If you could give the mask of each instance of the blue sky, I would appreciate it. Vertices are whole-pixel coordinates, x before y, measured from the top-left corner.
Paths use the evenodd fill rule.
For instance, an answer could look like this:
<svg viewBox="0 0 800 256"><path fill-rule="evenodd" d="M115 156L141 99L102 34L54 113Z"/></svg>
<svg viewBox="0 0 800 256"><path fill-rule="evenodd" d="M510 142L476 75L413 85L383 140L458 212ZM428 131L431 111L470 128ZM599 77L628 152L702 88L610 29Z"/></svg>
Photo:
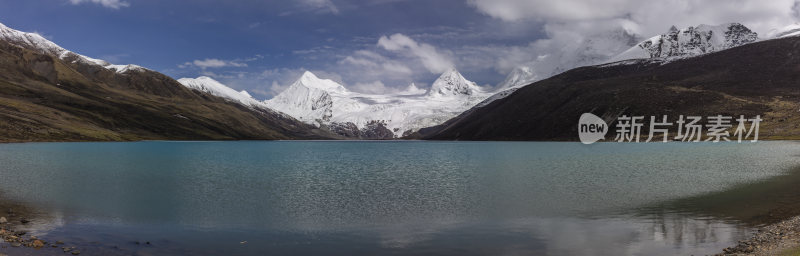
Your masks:
<svg viewBox="0 0 800 256"><path fill-rule="evenodd" d="M30 0L26 1L0 0L0 22L19 30L39 33L63 47L88 56L104 59L116 64L136 64L162 72L175 78L209 75L237 89L246 89L260 99L268 98L295 79L305 69L312 70L320 76L337 80L356 90L377 92L406 86L413 81L424 88L438 76L441 67L426 67L425 60L413 53L412 47L402 43L396 51L387 50L378 45L379 39L411 39L424 55L426 46L463 72L468 78L481 84L495 84L503 78L506 70L497 70L491 63L494 59L481 53L461 54L457 51L480 51L466 47L494 45L523 45L541 36L540 27L531 22L506 22L483 14L463 0L417 1L196 1ZM474 59L462 64L461 56Z"/></svg>
<svg viewBox="0 0 800 256"><path fill-rule="evenodd" d="M12 28L41 34L67 49L117 64L135 64L159 71L176 78L208 75L238 90L246 89L258 99L268 99L281 91L306 70L311 70L319 76L339 81L351 90L375 93L391 92L415 83L421 88L427 88L440 73L455 66L469 79L485 86L496 85L515 67L546 59L555 66L581 55L574 53L586 46L600 52L610 45L592 44L592 39L621 29L644 38L665 32L672 25L683 27L704 24L741 22L763 36L772 30L798 21L799 0L558 0L282 0L270 1L236 0L223 1L201 0L187 1L161 0L0 0L0 22Z"/></svg>

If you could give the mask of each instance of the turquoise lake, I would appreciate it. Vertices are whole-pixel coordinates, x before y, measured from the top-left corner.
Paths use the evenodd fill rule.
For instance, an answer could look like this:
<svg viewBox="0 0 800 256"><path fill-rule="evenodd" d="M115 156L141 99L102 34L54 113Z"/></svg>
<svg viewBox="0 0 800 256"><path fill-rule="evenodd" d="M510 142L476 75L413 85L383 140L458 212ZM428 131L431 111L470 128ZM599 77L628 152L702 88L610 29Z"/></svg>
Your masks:
<svg viewBox="0 0 800 256"><path fill-rule="evenodd" d="M749 236L757 224L741 216L759 215L758 207L747 207L747 212L710 207L731 191L758 198L758 190L747 186L791 176L800 164L800 143L779 141L748 143L599 143L591 145L561 142L282 141L238 142L29 143L0 145L0 201L19 202L38 212L26 229L49 241L62 240L81 249L83 255L638 255L713 254ZM64 255L59 249L24 250L4 247L0 253Z"/></svg>

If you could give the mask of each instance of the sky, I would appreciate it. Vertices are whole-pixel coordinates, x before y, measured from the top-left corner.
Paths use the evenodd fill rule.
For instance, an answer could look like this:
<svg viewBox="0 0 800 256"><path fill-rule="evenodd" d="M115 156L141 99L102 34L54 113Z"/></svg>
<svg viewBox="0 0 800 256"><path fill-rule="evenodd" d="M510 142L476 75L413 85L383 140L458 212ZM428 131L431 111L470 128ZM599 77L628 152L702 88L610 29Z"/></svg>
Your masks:
<svg viewBox="0 0 800 256"><path fill-rule="evenodd" d="M598 34L621 30L645 38L666 32L670 26L684 27L693 25L741 22L763 36L775 29L797 22L799 6L795 0L663 0L656 1L630 0L318 0L281 0L265 1L243 0L216 1L132 0L0 0L0 23L22 31L38 33L69 50L116 64L135 64L164 73L175 78L209 76L239 90L247 90L258 99L269 99L287 87L306 70L341 83L351 90L368 93L390 93L406 88L411 82L425 89L444 71L455 67L468 79L487 87L495 86L514 68L547 56L560 56L559 52L575 50L573 46Z"/></svg>

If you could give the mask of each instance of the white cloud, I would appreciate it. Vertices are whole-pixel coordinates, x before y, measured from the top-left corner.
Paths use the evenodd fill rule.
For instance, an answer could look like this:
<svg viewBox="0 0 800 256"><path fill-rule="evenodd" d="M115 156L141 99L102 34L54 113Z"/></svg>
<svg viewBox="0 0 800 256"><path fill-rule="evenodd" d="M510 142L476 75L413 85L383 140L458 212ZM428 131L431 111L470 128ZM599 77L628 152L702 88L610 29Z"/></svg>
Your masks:
<svg viewBox="0 0 800 256"><path fill-rule="evenodd" d="M329 12L334 14L338 14L339 10L335 4L330 0L300 0L299 2L305 6L306 7L312 8L322 12Z"/></svg>
<svg viewBox="0 0 800 256"><path fill-rule="evenodd" d="M567 20L576 20L614 17L624 13L626 5L637 1L625 0L607 0L603 1L581 0L560 0L556 1L548 0L468 0L469 3L488 15L508 21L511 21L528 18Z"/></svg>
<svg viewBox="0 0 800 256"><path fill-rule="evenodd" d="M270 87L269 86L269 91L258 91L266 95L275 95L279 94L288 88L290 86L289 82L282 85L280 84L275 80L273 80Z"/></svg>
<svg viewBox="0 0 800 256"><path fill-rule="evenodd" d="M374 51L375 49L364 49L355 51L337 61L335 66L329 68L333 70L347 78L348 82L352 83L353 90L368 93L373 93L381 91L386 92L396 92L393 87L399 85L405 86L411 83L416 71L421 72L427 72L426 69L413 70L409 65L418 61L415 59L391 58ZM389 85L384 84L389 82Z"/></svg>
<svg viewBox="0 0 800 256"><path fill-rule="evenodd" d="M349 89L353 90L353 91L371 94L383 94L387 92L387 87L380 81L373 81L375 82L365 83L357 83L350 87Z"/></svg>
<svg viewBox="0 0 800 256"><path fill-rule="evenodd" d="M178 65L179 68L197 67L202 69L211 68L234 67L247 67L247 64L239 61L230 61L217 59L207 58L202 60L196 60Z"/></svg>
<svg viewBox="0 0 800 256"><path fill-rule="evenodd" d="M583 0L562 0L558 1L542 0L466 0L480 12L505 21L530 20L541 21L550 24L580 22L603 20L615 20L629 22L636 25L635 31L645 36L663 33L672 25L680 27L702 24L719 24L731 22L740 22L762 35L774 28L791 24L797 20L797 1L793 0L659 0L613 0L605 1Z"/></svg>
<svg viewBox="0 0 800 256"><path fill-rule="evenodd" d="M599 60L616 54L642 39L665 33L673 25L680 28L702 24L716 25L733 22L739 22L756 32L763 38L773 29L783 27L798 21L798 1L794 0L640 0L613 0L605 1L583 0L466 0L480 12L511 24L525 23L541 27L545 33L545 38L532 41L528 45L476 47L482 55L495 60L494 67L499 73L506 73L519 66L529 66L541 78L573 68L577 66L596 64ZM465 56L460 50L454 50L462 61ZM471 59L482 59L472 55Z"/></svg>
<svg viewBox="0 0 800 256"><path fill-rule="evenodd" d="M379 40L377 45L386 50L396 52L407 53L418 58L429 72L434 73L441 73L455 66L451 58L446 54L439 51L432 45L424 43L418 43L409 37L400 33L389 36L382 36Z"/></svg>
<svg viewBox="0 0 800 256"><path fill-rule="evenodd" d="M130 56L129 54L106 54L108 55L104 55L100 56L100 59L107 61L111 63L120 63L122 62L124 58L126 58Z"/></svg>
<svg viewBox="0 0 800 256"><path fill-rule="evenodd" d="M398 87L393 87L384 85L384 83L380 81L372 81L374 82L361 83L357 83L347 88L353 91L358 92L369 94L377 94L381 95L390 94L402 94L409 95L422 94L427 91L419 88L413 83L402 89Z"/></svg>
<svg viewBox="0 0 800 256"><path fill-rule="evenodd" d="M41 32L37 31L32 31L34 32L30 32L32 33L40 36L48 40L52 41L54 40L52 36L51 35L47 35Z"/></svg>
<svg viewBox="0 0 800 256"><path fill-rule="evenodd" d="M123 7L129 7L130 5L128 2L120 0L69 0L70 4L76 5L84 3L90 3L99 4L105 7L113 9L119 9Z"/></svg>
<svg viewBox="0 0 800 256"><path fill-rule="evenodd" d="M382 76L410 76L413 72L408 66L398 61L393 60L374 52L367 50L357 50L352 56L347 56L338 63L352 66L360 72L366 72L372 74L379 74Z"/></svg>

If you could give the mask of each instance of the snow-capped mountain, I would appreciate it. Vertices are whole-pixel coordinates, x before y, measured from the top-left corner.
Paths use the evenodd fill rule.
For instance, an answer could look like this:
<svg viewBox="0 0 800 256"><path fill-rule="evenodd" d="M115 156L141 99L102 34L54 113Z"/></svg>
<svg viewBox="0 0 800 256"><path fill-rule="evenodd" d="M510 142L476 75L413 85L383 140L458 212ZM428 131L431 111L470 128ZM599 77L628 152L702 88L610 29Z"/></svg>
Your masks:
<svg viewBox="0 0 800 256"><path fill-rule="evenodd" d="M532 67L526 66L521 66L513 69L506 77L501 83L496 86L497 91L504 91L511 88L515 87L529 84L536 81L536 75Z"/></svg>
<svg viewBox="0 0 800 256"><path fill-rule="evenodd" d="M547 53L537 57L535 60L524 64L512 70L507 76L504 81L496 86L498 92L513 88L520 87L541 80L548 78L563 72L577 67L600 64L619 53L633 46L639 41L638 36L631 32L623 29L613 30L614 31L583 35L572 43L563 44L551 42L542 48L537 50Z"/></svg>
<svg viewBox="0 0 800 256"><path fill-rule="evenodd" d="M71 62L79 62L87 64L96 65L120 73L124 73L131 70L140 70L145 68L135 65L115 65L103 60L95 59L72 52L61 47L38 34L19 31L8 27L1 23L0 24L0 39L41 53L56 56L63 60Z"/></svg>
<svg viewBox="0 0 800 256"><path fill-rule="evenodd" d="M445 97L460 97L469 96L475 93L479 93L483 91L477 84L466 79L455 69L450 69L442 74L432 85L427 94L430 97L434 97L438 98Z"/></svg>
<svg viewBox="0 0 800 256"><path fill-rule="evenodd" d="M715 26L705 25L692 26L679 30L673 26L667 33L655 36L642 42L622 53L610 59L609 62L613 62L632 59L640 59L659 58L666 59L691 57L718 51L754 42L758 40L757 34L741 24L737 23L730 23Z"/></svg>
<svg viewBox="0 0 800 256"><path fill-rule="evenodd" d="M637 41L638 36L625 30L620 30L589 36L584 40L552 50L549 54L541 56L536 60L515 69L507 75L506 79L497 86L499 92L512 88L526 85L553 76L570 69L578 67L608 63L632 59L669 58L679 58L690 57L726 49L758 41L758 35L742 24L736 23L729 23L715 26L707 25L692 26L679 30L673 26L667 33L655 36L643 41ZM776 37L800 34L800 24L796 24L775 31Z"/></svg>
<svg viewBox="0 0 800 256"><path fill-rule="evenodd" d="M463 77L457 70L451 69L440 76L426 93L412 84L405 92L386 95L378 95L353 92L332 80L322 79L307 71L285 91L265 102L268 107L285 113L301 121L319 126L327 126L341 134L350 134L355 129L361 133L375 133L375 128L385 128L390 137L401 137L422 128L440 124L466 110L488 97L490 93L485 92L481 87Z"/></svg>
<svg viewBox="0 0 800 256"><path fill-rule="evenodd" d="M563 72L577 67L593 65L603 63L615 55L635 45L638 37L633 33L623 29L587 36L583 39L567 45L557 45L552 49L548 49L549 53L540 56L535 60L513 69L502 82L497 85L493 95L476 105L476 107L482 107L496 100L501 99L511 94L521 87L553 76Z"/></svg>
<svg viewBox="0 0 800 256"><path fill-rule="evenodd" d="M183 78L176 80L181 84L188 88L206 92L213 95L231 100L245 106L260 108L267 108L264 103L255 99L246 91L237 91L207 76L203 76L196 78Z"/></svg>
<svg viewBox="0 0 800 256"><path fill-rule="evenodd" d="M355 102L349 100L347 96L352 93L339 84L329 79L321 79L307 70L300 78L280 94L265 102L269 107L289 115L299 120L307 123L319 125L319 124L330 122L332 116L334 99L331 94L335 94L338 107L349 106L356 106Z"/></svg>

